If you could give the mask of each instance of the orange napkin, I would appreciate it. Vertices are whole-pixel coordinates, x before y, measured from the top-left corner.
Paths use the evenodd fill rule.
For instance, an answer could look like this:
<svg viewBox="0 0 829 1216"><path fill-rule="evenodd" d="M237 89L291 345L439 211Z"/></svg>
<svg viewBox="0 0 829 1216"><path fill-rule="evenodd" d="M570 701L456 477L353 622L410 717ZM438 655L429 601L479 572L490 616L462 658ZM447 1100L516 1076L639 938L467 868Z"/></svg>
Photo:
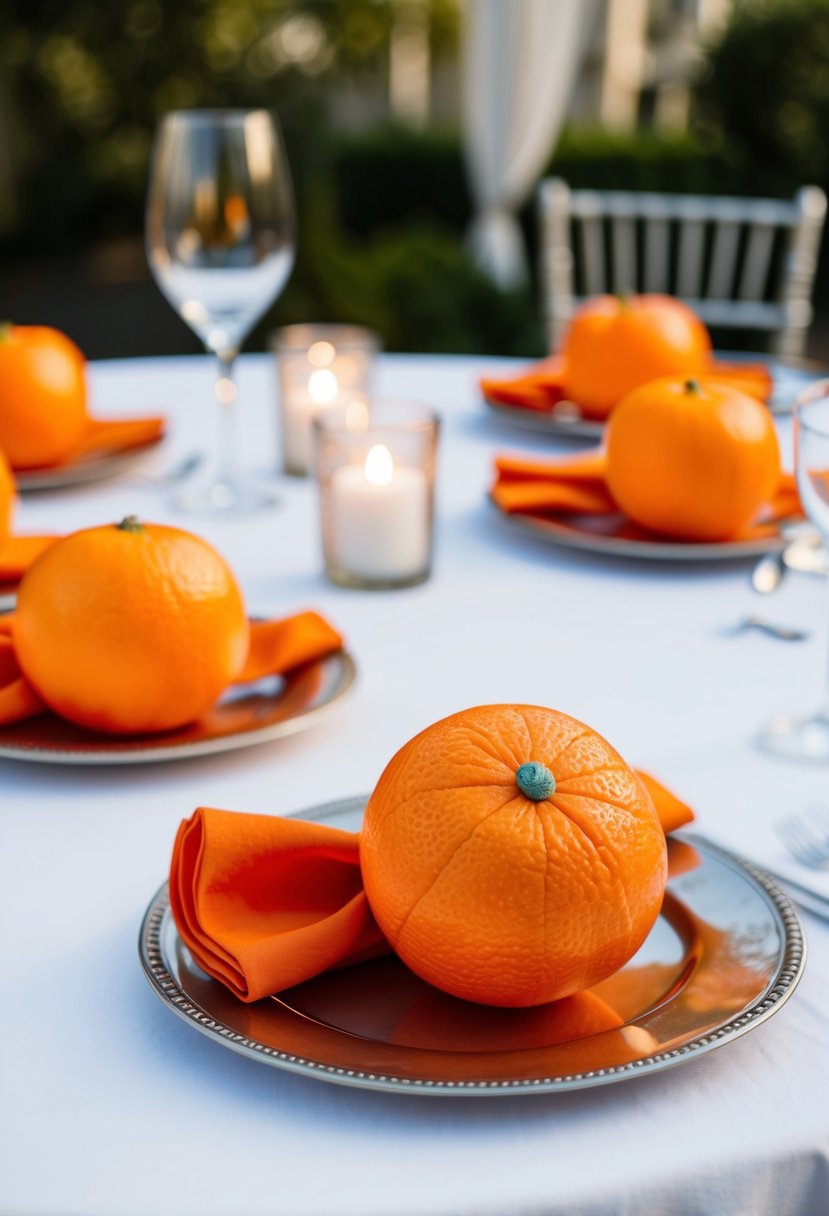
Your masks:
<svg viewBox="0 0 829 1216"><path fill-rule="evenodd" d="M39 555L59 538L57 535L25 535L21 536L8 536L0 541L0 584L13 584L18 582L29 567Z"/></svg>
<svg viewBox="0 0 829 1216"><path fill-rule="evenodd" d="M565 385L567 377L565 356L557 355L541 361L521 376L505 380L485 378L479 383L485 398L493 403L550 413L557 404L566 399ZM712 358L706 375L765 402L769 399L773 385L772 377L767 367L760 363L730 363Z"/></svg>
<svg viewBox="0 0 829 1216"><path fill-rule="evenodd" d="M280 675L316 658L321 658L341 648L343 644L342 636L318 614L310 611L279 620L251 621L249 652L237 682L253 681L269 675ZM20 670L14 651L14 615L0 616L0 725L10 724L48 711L48 707L39 698Z"/></svg>
<svg viewBox="0 0 829 1216"><path fill-rule="evenodd" d="M496 478L491 493L496 505L506 513L530 514L563 513L586 515L619 514L620 510L611 495L606 482L606 455L602 449L593 449L576 455L550 460L542 460L503 455L495 458ZM741 535L741 539L754 539L775 534L779 520L803 515L794 474L784 473L772 501L763 508L756 519ZM651 535L646 529L640 528L642 535Z"/></svg>
<svg viewBox="0 0 829 1216"><path fill-rule="evenodd" d="M158 416L110 420L90 419L88 429L72 459L75 459L90 452L104 450L115 450L120 451L141 446L158 438L163 434L165 427L165 418Z"/></svg>
<svg viewBox="0 0 829 1216"><path fill-rule="evenodd" d="M372 915L364 893L359 865L359 834L303 820L201 808L181 824L174 845L170 874L170 906L180 935L201 969L226 985L237 997L248 1002L279 992L329 970L369 959L390 950ZM694 812L651 776L640 772L667 834L692 820Z"/></svg>

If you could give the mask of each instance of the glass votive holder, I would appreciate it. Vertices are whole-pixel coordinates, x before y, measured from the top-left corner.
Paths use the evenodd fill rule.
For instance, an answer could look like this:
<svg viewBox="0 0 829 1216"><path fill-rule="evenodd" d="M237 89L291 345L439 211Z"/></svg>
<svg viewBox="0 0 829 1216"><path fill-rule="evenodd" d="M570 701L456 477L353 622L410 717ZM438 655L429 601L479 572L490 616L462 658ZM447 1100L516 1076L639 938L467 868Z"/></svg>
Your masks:
<svg viewBox="0 0 829 1216"><path fill-rule="evenodd" d="M326 575L340 586L367 589L393 589L413 586L427 580L431 571L433 542L434 488L439 419L428 407L408 402L375 399L321 412L314 419L316 469L319 483L322 543Z"/></svg>
<svg viewBox="0 0 829 1216"><path fill-rule="evenodd" d="M284 327L276 332L271 343L277 361L282 467L285 473L305 477L312 471L313 457L312 420L320 411L368 399L375 356L379 348L379 337L368 328L347 324L298 324Z"/></svg>

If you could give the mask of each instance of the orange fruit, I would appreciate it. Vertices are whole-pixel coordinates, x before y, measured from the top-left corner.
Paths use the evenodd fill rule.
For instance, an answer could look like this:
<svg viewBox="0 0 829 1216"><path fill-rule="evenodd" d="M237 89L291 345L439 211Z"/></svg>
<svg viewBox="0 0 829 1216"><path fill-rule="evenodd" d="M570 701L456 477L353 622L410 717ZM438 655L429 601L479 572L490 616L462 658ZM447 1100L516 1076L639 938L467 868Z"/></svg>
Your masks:
<svg viewBox="0 0 829 1216"><path fill-rule="evenodd" d="M655 381L632 392L619 403L607 426L607 483L614 499L628 517L657 533L688 540L719 541L733 537L748 525L777 489L781 475L780 454L776 432L769 410L753 397L714 380L686 381L671 378Z"/></svg>
<svg viewBox="0 0 829 1216"><path fill-rule="evenodd" d="M249 631L242 595L229 567L212 547L192 534L170 527L140 523L132 516L123 522L79 531L55 543L34 563L21 582L13 628L14 645L22 672L44 702L57 713L82 727L113 733L157 732L180 726L205 712L240 671L247 655Z"/></svg>
<svg viewBox="0 0 829 1216"><path fill-rule="evenodd" d="M13 469L58 464L70 458L78 447L88 427L86 365L82 352L67 336L49 327L7 325L0 328L0 445Z"/></svg>
<svg viewBox="0 0 829 1216"><path fill-rule="evenodd" d="M14 479L4 454L0 450L0 546L11 534L13 513L16 500L16 488Z"/></svg>
<svg viewBox="0 0 829 1216"><path fill-rule="evenodd" d="M666 840L649 794L635 773L602 737L577 720L553 709L522 705L490 705L459 712L429 727L404 746L385 768L367 805L360 841L361 866L368 900L379 925L399 956L421 978L456 997L499 1006L535 1006L586 989L620 968L642 944L658 915L666 879Z"/></svg>
<svg viewBox="0 0 829 1216"><path fill-rule="evenodd" d="M565 366L563 387L566 397L578 404L587 416L606 418L625 394L637 387L657 378L672 375L687 377L702 375L709 365L711 345L707 329L692 310L676 299L658 294L625 297L601 296L587 301L574 314L562 344Z"/></svg>

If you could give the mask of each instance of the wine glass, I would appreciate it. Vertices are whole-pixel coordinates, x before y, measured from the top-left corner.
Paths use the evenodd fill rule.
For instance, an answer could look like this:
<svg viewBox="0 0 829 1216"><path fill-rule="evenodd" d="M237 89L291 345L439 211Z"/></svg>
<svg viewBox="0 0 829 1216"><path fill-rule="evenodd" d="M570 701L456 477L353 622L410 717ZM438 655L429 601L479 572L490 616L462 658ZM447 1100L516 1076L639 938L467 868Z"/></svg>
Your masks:
<svg viewBox="0 0 829 1216"><path fill-rule="evenodd" d="M795 454L798 491L805 512L820 534L825 545L829 547L829 380L822 380L811 385L798 396L794 409ZM806 717L781 717L771 722L761 734L760 743L769 751L789 759L829 761L829 669L822 702L814 713Z"/></svg>
<svg viewBox="0 0 829 1216"><path fill-rule="evenodd" d="M225 516L250 513L274 502L271 491L246 482L236 471L234 362L243 340L286 284L294 262L295 232L293 191L280 131L275 117L265 111L210 109L172 112L163 119L156 137L151 166L146 219L147 256L151 270L163 294L218 360L215 394L219 407L220 443L207 483L183 490L174 501L187 512Z"/></svg>

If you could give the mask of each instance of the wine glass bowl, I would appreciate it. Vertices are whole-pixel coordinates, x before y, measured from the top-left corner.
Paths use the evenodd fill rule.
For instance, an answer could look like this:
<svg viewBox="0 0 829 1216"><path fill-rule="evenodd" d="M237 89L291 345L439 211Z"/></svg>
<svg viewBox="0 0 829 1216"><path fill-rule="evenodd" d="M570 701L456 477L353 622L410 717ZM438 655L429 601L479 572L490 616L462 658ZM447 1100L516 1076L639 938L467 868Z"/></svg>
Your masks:
<svg viewBox="0 0 829 1216"><path fill-rule="evenodd" d="M797 485L804 511L820 534L825 546L829 548L829 379L811 384L796 400L793 412ZM829 762L829 673L828 669L823 700L815 712L805 717L783 717L775 719L765 727L760 737L760 745L771 753L790 759Z"/></svg>
<svg viewBox="0 0 829 1216"><path fill-rule="evenodd" d="M178 504L191 511L223 514L246 513L274 501L270 492L246 483L235 468L233 363L246 336L283 289L292 271L295 248L294 194L276 117L263 110L199 110L172 112L163 119L156 138L151 167L146 220L147 257L155 280L166 298L219 362L215 391L223 429L209 483L179 494Z"/></svg>

